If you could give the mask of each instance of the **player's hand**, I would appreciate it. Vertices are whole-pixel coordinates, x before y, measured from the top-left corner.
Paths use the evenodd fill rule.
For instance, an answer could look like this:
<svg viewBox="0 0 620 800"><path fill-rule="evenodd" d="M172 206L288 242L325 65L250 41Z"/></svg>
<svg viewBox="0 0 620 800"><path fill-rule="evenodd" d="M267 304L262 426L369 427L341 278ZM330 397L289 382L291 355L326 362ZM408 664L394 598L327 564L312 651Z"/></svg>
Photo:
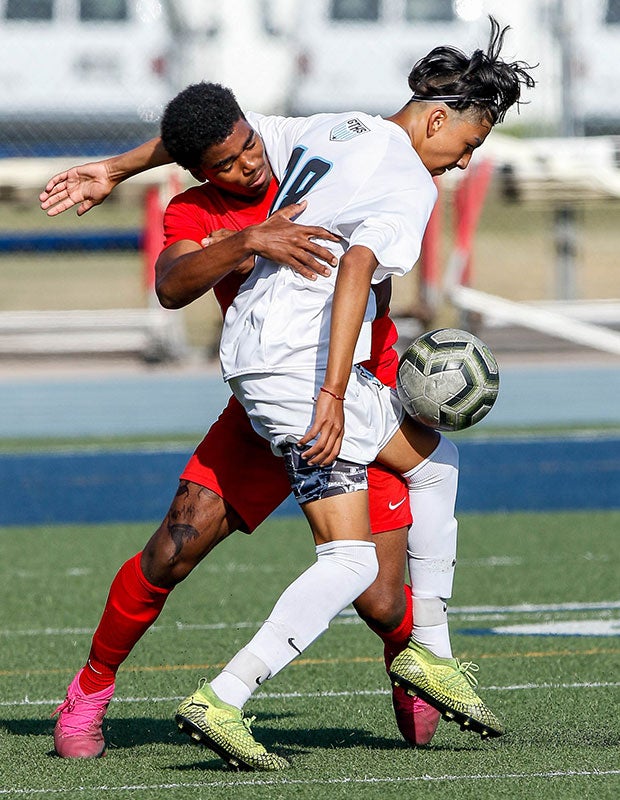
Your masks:
<svg viewBox="0 0 620 800"><path fill-rule="evenodd" d="M95 206L103 202L113 190L116 184L110 178L104 160L73 167L52 177L39 196L41 209L47 212L47 216L55 216L77 205L77 215L81 216Z"/></svg>
<svg viewBox="0 0 620 800"><path fill-rule="evenodd" d="M229 229L219 229L211 232L208 236L201 240L201 244L203 248L224 240L230 236L238 233L238 231ZM243 274L249 273L253 269L255 262L255 256L250 256L237 266L234 271Z"/></svg>
<svg viewBox="0 0 620 800"><path fill-rule="evenodd" d="M343 401L336 398L325 392L319 392L315 402L315 411L313 424L304 436L298 441L298 445L303 447L316 438L316 440L302 455L309 465L328 466L336 459L340 452L344 433L344 414Z"/></svg>
<svg viewBox="0 0 620 800"><path fill-rule="evenodd" d="M204 247L217 243L224 240L238 232L238 231L223 228L213 231L207 236L201 240L201 245Z"/></svg>
<svg viewBox="0 0 620 800"><path fill-rule="evenodd" d="M307 279L316 280L317 276L328 276L331 272L330 266L336 266L337 260L333 253L313 240L320 239L338 242L340 238L323 227L298 224L292 221L296 217L307 207L305 200L300 203L290 205L276 212L264 222L252 228L252 249L255 253L279 264L287 265Z"/></svg>

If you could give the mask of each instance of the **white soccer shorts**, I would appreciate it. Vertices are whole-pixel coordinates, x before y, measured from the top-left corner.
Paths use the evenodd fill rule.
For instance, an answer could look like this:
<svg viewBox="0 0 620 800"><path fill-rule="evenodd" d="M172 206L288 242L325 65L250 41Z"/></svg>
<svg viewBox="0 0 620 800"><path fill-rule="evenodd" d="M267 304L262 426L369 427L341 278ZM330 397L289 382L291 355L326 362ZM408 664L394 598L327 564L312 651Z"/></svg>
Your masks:
<svg viewBox="0 0 620 800"><path fill-rule="evenodd" d="M280 446L285 443L297 443L311 426L316 399L324 376L309 370L286 374L249 374L232 378L229 382L232 391L244 407L256 432L269 441L275 454L281 455ZM394 435L402 422L405 412L394 390L384 385L363 367L356 365L351 373L344 399L345 432L339 459L360 464L370 464Z"/></svg>

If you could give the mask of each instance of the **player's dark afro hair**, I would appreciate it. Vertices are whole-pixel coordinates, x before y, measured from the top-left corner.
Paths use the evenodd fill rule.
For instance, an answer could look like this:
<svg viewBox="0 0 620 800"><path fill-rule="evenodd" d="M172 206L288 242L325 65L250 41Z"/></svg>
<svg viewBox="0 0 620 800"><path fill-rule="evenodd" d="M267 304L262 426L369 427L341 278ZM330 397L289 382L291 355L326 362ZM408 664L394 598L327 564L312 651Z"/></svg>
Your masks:
<svg viewBox="0 0 620 800"><path fill-rule="evenodd" d="M182 167L192 170L200 166L205 150L215 144L221 143L232 133L235 123L244 116L231 90L218 84L202 82L187 87L174 97L167 106L162 117L161 128L162 143L172 159Z"/></svg>
<svg viewBox="0 0 620 800"><path fill-rule="evenodd" d="M478 49L468 56L456 48L448 46L439 46L415 64L409 76L409 86L414 93L413 100L431 100L435 96L456 98L445 102L451 107L461 111L472 108L478 108L482 114L487 114L493 124L502 122L508 109L515 104L519 104L522 84L531 89L536 83L527 70L533 69L529 64L519 61L509 63L500 58L504 37L509 27L501 29L494 17L490 17L491 31L486 52Z"/></svg>

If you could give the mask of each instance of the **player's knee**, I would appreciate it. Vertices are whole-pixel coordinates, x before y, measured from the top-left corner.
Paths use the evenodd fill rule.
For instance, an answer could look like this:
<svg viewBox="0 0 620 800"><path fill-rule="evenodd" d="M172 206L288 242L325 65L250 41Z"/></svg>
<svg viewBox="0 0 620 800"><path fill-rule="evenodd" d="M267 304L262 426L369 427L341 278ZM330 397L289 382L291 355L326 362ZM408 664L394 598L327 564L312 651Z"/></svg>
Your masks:
<svg viewBox="0 0 620 800"><path fill-rule="evenodd" d="M362 548L359 557L359 568L360 582L364 583L365 588L370 587L377 578L379 570L378 560L375 547L374 546Z"/></svg>
<svg viewBox="0 0 620 800"><path fill-rule="evenodd" d="M163 532L159 529L157 533L144 548L141 564L145 577L156 586L169 589L184 580L212 548L191 546L197 542L192 541L194 534L190 532L190 528L183 526L174 526L170 527L166 525Z"/></svg>
<svg viewBox="0 0 620 800"><path fill-rule="evenodd" d="M188 559L184 556L183 552L168 534L167 528L164 523L158 530L145 547L142 554L141 563L142 570L147 580L156 586L163 588L171 588L184 579L198 562L198 559Z"/></svg>
<svg viewBox="0 0 620 800"><path fill-rule="evenodd" d="M395 629L400 623L406 611L406 605L401 584L400 591L393 591L375 581L353 604L358 614L371 628L383 631L389 631Z"/></svg>
<svg viewBox="0 0 620 800"><path fill-rule="evenodd" d="M316 549L318 562L326 566L330 565L340 576L340 580L346 582L353 594L350 602L368 588L375 580L379 571L379 567L375 544L370 542L353 540L335 540L318 545Z"/></svg>
<svg viewBox="0 0 620 800"><path fill-rule="evenodd" d="M410 490L417 492L427 490L434 491L443 486L449 486L455 492L459 471L459 452L457 446L448 438L441 436L435 450L420 465L404 475Z"/></svg>

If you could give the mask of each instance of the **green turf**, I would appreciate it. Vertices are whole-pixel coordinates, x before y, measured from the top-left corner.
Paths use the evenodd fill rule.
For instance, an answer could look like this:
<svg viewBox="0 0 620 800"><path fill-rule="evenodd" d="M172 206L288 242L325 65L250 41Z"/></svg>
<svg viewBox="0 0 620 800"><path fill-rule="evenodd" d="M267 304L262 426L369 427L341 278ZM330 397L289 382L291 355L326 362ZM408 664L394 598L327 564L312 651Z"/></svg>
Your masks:
<svg viewBox="0 0 620 800"><path fill-rule="evenodd" d="M488 743L443 721L431 746L414 752L400 740L393 718L378 639L346 612L317 643L251 700L247 710L257 716L253 731L266 745L290 757L293 767L284 774L230 774L210 751L194 747L177 734L172 718L178 699L190 692L201 675L211 675L255 630L279 592L314 556L303 520L273 520L251 537L238 535L228 540L172 595L156 627L140 642L119 675L116 696L106 719L109 755L97 761L64 761L51 755L53 723L49 716L85 656L109 583L120 563L142 546L152 529L145 525L0 529L0 621L2 690L0 724L0 797L75 798L105 798L249 800L429 797L443 800L477 798L611 798L620 797L618 696L620 652L617 636L487 636L467 632L502 625L596 620L618 624L618 536L620 513L462 515L459 557L451 623L455 653L480 664L480 693L509 728L506 737ZM601 604L599 610L585 607L550 609L553 604ZM506 607L523 604L539 607L507 612Z"/></svg>

